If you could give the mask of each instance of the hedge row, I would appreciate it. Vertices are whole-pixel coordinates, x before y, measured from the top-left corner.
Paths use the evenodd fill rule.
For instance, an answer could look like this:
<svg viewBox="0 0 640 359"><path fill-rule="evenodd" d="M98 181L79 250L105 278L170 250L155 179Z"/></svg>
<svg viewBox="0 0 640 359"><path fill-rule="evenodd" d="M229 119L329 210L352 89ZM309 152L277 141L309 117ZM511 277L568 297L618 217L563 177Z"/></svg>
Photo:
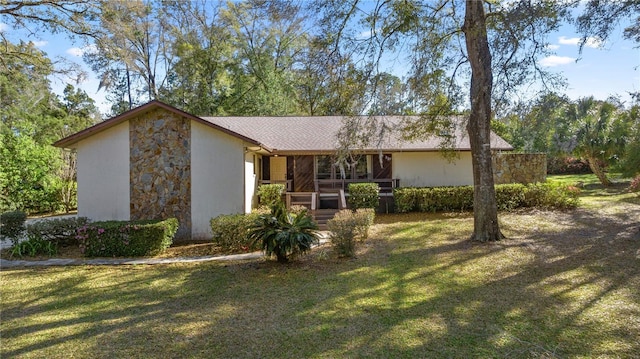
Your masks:
<svg viewBox="0 0 640 359"><path fill-rule="evenodd" d="M179 224L175 217L160 221L113 221L95 222L78 228L76 237L85 256L92 257L129 256L145 256L158 254L170 246L177 231Z"/></svg>
<svg viewBox="0 0 640 359"><path fill-rule="evenodd" d="M350 183L348 186L348 194L349 192L348 202L349 208L353 209L368 208L378 208L379 204L379 185L375 183L362 182L364 183Z"/></svg>
<svg viewBox="0 0 640 359"><path fill-rule="evenodd" d="M525 185L521 184L504 184L495 186L496 194L496 199L498 210L507 211L519 208L533 207L551 209L568 209L577 207L579 190L575 187L547 182L543 183ZM396 212L402 213L413 212L469 211L473 209L473 186L460 186L458 187L408 188L398 188L394 190L394 195Z"/></svg>

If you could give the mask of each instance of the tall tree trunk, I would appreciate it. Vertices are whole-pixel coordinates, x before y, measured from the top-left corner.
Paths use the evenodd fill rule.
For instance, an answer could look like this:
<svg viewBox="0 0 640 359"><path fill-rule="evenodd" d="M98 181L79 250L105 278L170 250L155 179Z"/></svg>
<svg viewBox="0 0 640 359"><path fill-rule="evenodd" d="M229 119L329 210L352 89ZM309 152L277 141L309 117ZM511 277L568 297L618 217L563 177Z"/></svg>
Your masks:
<svg viewBox="0 0 640 359"><path fill-rule="evenodd" d="M589 156L587 156L587 160L590 168L592 171L597 177L603 186L607 187L611 185L612 184L611 182L606 175L606 174L603 168L599 165L598 161L595 157Z"/></svg>
<svg viewBox="0 0 640 359"><path fill-rule="evenodd" d="M466 0L465 22L462 29L465 35L467 54L471 65L472 73L470 95L471 111L467 128L471 147L474 184L474 232L471 239L479 241L495 241L505 238L500 231L497 216L497 208L494 184L490 138L491 103L492 83L491 57L488 42L483 1L473 0Z"/></svg>

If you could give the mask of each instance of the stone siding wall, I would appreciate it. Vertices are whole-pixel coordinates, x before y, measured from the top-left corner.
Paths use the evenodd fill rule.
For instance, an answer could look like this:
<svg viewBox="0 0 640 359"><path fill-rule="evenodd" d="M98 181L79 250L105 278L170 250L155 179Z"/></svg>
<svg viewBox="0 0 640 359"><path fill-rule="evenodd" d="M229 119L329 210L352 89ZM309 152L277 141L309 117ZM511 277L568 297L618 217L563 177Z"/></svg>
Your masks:
<svg viewBox="0 0 640 359"><path fill-rule="evenodd" d="M494 153L493 158L494 178L495 184L516 183L521 183L525 184L529 183L544 182L546 179L546 154L530 154L508 153Z"/></svg>
<svg viewBox="0 0 640 359"><path fill-rule="evenodd" d="M176 238L187 239L191 237L191 124L191 120L160 109L144 114L130 121L130 215L132 220L159 219L175 217L179 220L180 225Z"/></svg>

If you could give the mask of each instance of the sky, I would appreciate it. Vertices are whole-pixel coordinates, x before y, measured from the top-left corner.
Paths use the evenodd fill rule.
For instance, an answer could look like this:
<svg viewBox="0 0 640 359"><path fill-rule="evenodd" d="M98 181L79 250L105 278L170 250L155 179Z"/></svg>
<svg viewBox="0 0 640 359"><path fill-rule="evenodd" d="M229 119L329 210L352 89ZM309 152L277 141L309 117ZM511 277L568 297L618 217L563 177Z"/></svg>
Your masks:
<svg viewBox="0 0 640 359"><path fill-rule="evenodd" d="M574 100L582 97L591 96L603 100L612 95L619 95L623 101L630 102L629 92L640 92L640 48L634 48L635 42L623 39L621 26L614 31L606 43L595 40L588 41L581 55L578 50L579 37L570 25L565 25L556 33L549 36L548 40L550 47L556 54L539 60L539 64L556 73L561 73L567 80L568 86L564 91L560 90L557 92L564 93ZM63 58L82 66L88 75L81 83L75 83L73 79L57 77L51 77L52 90L60 96L67 82L86 91L89 96L94 99L101 112L105 113L109 111L110 106L106 100L104 90L98 91L99 80L82 60L82 54L92 47L78 42L74 43L66 35L45 33L35 36L27 36L0 22L0 32L12 41L31 41L51 58Z"/></svg>

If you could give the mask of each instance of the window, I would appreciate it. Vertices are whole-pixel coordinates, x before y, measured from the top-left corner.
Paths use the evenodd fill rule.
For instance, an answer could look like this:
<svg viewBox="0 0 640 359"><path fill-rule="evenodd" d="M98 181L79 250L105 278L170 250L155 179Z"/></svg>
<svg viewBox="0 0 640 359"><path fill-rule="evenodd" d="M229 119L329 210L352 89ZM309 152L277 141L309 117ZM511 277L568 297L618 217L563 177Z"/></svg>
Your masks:
<svg viewBox="0 0 640 359"><path fill-rule="evenodd" d="M316 179L328 179L335 178L335 170L331 156L325 156L315 156L316 162Z"/></svg>
<svg viewBox="0 0 640 359"><path fill-rule="evenodd" d="M349 165L344 165L344 179L366 179L371 178L372 169L371 156L369 155L361 155L353 158L354 162ZM315 156L316 164L316 179L342 179L342 177L340 166L336 165L333 156L321 155L323 156Z"/></svg>

